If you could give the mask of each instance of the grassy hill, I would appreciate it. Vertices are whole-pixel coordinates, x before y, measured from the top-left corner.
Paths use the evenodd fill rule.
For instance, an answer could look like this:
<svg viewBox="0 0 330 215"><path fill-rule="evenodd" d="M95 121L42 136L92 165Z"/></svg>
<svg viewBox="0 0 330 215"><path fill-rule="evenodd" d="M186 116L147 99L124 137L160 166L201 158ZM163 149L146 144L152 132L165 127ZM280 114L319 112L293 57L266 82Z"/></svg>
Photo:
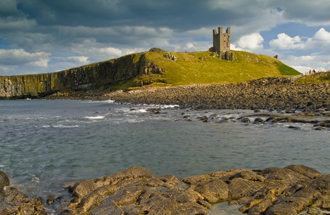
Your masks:
<svg viewBox="0 0 330 215"><path fill-rule="evenodd" d="M251 80L265 77L284 76L289 76L300 75L300 73L292 68L284 64L280 61L269 56L256 54L240 51L232 51L234 57L233 61L220 60L213 52L192 52L188 53L176 52L167 52L178 58L175 62L164 57L165 52L144 52L146 59L152 62L161 68L165 69L165 72L161 74L140 75L130 80L118 83L110 87L114 89L121 88L136 89L136 86L140 83L152 83L143 87L157 87L202 84L225 84L246 82Z"/></svg>

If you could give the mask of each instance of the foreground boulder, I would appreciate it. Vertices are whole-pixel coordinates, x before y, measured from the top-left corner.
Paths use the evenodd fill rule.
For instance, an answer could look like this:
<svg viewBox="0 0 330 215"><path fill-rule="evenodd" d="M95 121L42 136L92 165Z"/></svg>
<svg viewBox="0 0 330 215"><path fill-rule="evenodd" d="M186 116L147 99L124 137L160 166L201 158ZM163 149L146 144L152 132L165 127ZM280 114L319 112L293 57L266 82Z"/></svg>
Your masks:
<svg viewBox="0 0 330 215"><path fill-rule="evenodd" d="M44 204L40 198L33 198L29 197L16 189L12 187L8 187L0 193L0 214L3 215L13 215L11 214L20 215L48 215L48 212L45 211Z"/></svg>
<svg viewBox="0 0 330 215"><path fill-rule="evenodd" d="M0 170L0 190L1 192L4 188L5 187L10 185L10 182L8 176L4 172Z"/></svg>
<svg viewBox="0 0 330 215"><path fill-rule="evenodd" d="M242 205L239 211L252 215L264 214L271 215L297 214L302 211L308 210L308 214L316 214L317 208L330 210L330 175L326 175L306 166L291 165L284 168L269 168L261 170L252 170L237 169L226 171L221 171L204 175L193 176L179 179L172 175L168 175L160 178L141 167L132 167L118 173L89 180L69 184L67 187L72 193L70 200L62 203L56 211L60 214L90 214L94 215L103 214L133 215L144 214L190 214L208 214L212 204L227 201L231 204Z"/></svg>

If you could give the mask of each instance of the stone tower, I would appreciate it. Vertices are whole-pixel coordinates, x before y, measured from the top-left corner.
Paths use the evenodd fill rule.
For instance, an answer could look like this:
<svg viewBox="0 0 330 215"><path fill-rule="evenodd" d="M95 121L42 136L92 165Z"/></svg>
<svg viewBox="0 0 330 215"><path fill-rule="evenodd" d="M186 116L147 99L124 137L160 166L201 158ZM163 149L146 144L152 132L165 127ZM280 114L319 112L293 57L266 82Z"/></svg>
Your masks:
<svg viewBox="0 0 330 215"><path fill-rule="evenodd" d="M210 48L209 51L218 53L219 54L219 58L227 60L233 60L232 57L232 53L230 53L230 28L228 28L226 29L226 33L223 33L223 29L222 27L218 27L218 31L217 33L216 29L213 29L213 47Z"/></svg>

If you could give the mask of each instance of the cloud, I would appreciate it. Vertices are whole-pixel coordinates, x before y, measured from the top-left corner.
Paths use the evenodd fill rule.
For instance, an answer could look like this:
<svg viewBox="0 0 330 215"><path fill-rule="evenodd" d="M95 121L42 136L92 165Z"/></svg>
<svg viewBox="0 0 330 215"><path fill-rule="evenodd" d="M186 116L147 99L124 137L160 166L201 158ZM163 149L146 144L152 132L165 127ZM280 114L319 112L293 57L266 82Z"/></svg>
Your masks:
<svg viewBox="0 0 330 215"><path fill-rule="evenodd" d="M18 15L18 11L16 7L17 5L17 1L15 0L1 0L0 3L0 17L6 17L16 15Z"/></svg>
<svg viewBox="0 0 330 215"><path fill-rule="evenodd" d="M285 56L284 60L281 60L285 63L290 66L294 68L298 71L304 74L310 70L322 71L326 71L329 70L330 66L330 55L312 55L296 56L288 55L290 56Z"/></svg>
<svg viewBox="0 0 330 215"><path fill-rule="evenodd" d="M125 55L133 53L147 51L143 49L122 48L118 48L110 46L104 47L104 44L100 43L99 44L96 40L90 39L92 40L86 39L81 43L77 44L73 44L70 48L70 52L74 54L78 54L84 56L88 56L88 61L91 62L101 61L119 57Z"/></svg>
<svg viewBox="0 0 330 215"><path fill-rule="evenodd" d="M291 37L288 35L284 33L282 33L277 35L278 39L271 40L269 43L272 48L287 49L301 49L305 48L305 45L299 36Z"/></svg>
<svg viewBox="0 0 330 215"><path fill-rule="evenodd" d="M0 48L7 47L21 50L38 58L37 53L46 53L43 57L39 55L39 60L17 64L19 65L36 66L36 71L41 68L46 68L50 73L52 69L62 68L59 61L68 66L76 66L90 62L95 62L135 52L145 51L153 47L157 47L171 51L200 51L207 50L212 44L212 30L220 26L225 27L231 27L231 42L235 50L242 50L263 52L264 39L261 34L285 23L307 23L307 25L330 25L329 15L330 5L328 0L309 1L305 0L279 0L275 1L267 0L237 0L233 1L221 0L184 0L180 1L172 0L141 0L137 1L127 0L79 0L66 0L65 4L61 1L27 0L0 0ZM324 51L330 51L329 38L326 28L319 31L308 40L298 36L292 37L286 34L274 40L271 47L278 50L304 50L320 48ZM53 57L60 52L65 52L66 59ZM5 41L9 45L1 46L1 41ZM24 62L23 58L16 62Z"/></svg>
<svg viewBox="0 0 330 215"><path fill-rule="evenodd" d="M253 34L242 36L237 43L239 47L240 48L249 50L253 50L262 49L263 47L262 43L264 40L264 38L258 33L253 33Z"/></svg>
<svg viewBox="0 0 330 215"><path fill-rule="evenodd" d="M241 48L235 46L237 45L231 44L230 44L230 50L243 51L243 49Z"/></svg>
<svg viewBox="0 0 330 215"><path fill-rule="evenodd" d="M50 53L41 52L31 53L27 52L22 49L10 49L8 50L4 49L0 49L0 65L23 65L41 67L47 67L48 64Z"/></svg>
<svg viewBox="0 0 330 215"><path fill-rule="evenodd" d="M267 6L280 8L283 12L283 18L289 22L297 22L315 26L326 25L330 25L329 14L330 6L330 2L327 0L319 0L315 1L303 0L289 0L291 1L283 0L279 0L273 1L267 0L269 1L265 1Z"/></svg>
<svg viewBox="0 0 330 215"><path fill-rule="evenodd" d="M288 35L284 33L278 34L276 39L271 40L269 43L272 48L281 49L319 49L324 50L330 53L330 33L328 32L323 28L322 28L316 32L312 38L308 38L305 42L298 36L293 37L293 38Z"/></svg>
<svg viewBox="0 0 330 215"><path fill-rule="evenodd" d="M88 59L88 57L84 56L72 56L65 58L69 61L73 61L71 62L77 63L81 65L84 65L90 63Z"/></svg>

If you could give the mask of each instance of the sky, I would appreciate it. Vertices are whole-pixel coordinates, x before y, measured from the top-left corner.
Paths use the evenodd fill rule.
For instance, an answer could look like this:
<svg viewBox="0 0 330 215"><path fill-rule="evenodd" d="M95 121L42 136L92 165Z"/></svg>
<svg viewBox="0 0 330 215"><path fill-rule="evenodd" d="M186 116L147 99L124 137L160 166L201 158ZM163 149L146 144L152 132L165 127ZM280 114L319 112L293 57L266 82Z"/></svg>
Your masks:
<svg viewBox="0 0 330 215"><path fill-rule="evenodd" d="M207 51L212 45L212 29L231 27L231 49L245 51L272 56L279 55L278 59L302 73L314 68L317 72L330 70L330 0L324 0L213 0L42 0L0 0L0 76L17 75L54 72L118 57L132 53L147 51L151 48L155 47L170 51Z"/></svg>

